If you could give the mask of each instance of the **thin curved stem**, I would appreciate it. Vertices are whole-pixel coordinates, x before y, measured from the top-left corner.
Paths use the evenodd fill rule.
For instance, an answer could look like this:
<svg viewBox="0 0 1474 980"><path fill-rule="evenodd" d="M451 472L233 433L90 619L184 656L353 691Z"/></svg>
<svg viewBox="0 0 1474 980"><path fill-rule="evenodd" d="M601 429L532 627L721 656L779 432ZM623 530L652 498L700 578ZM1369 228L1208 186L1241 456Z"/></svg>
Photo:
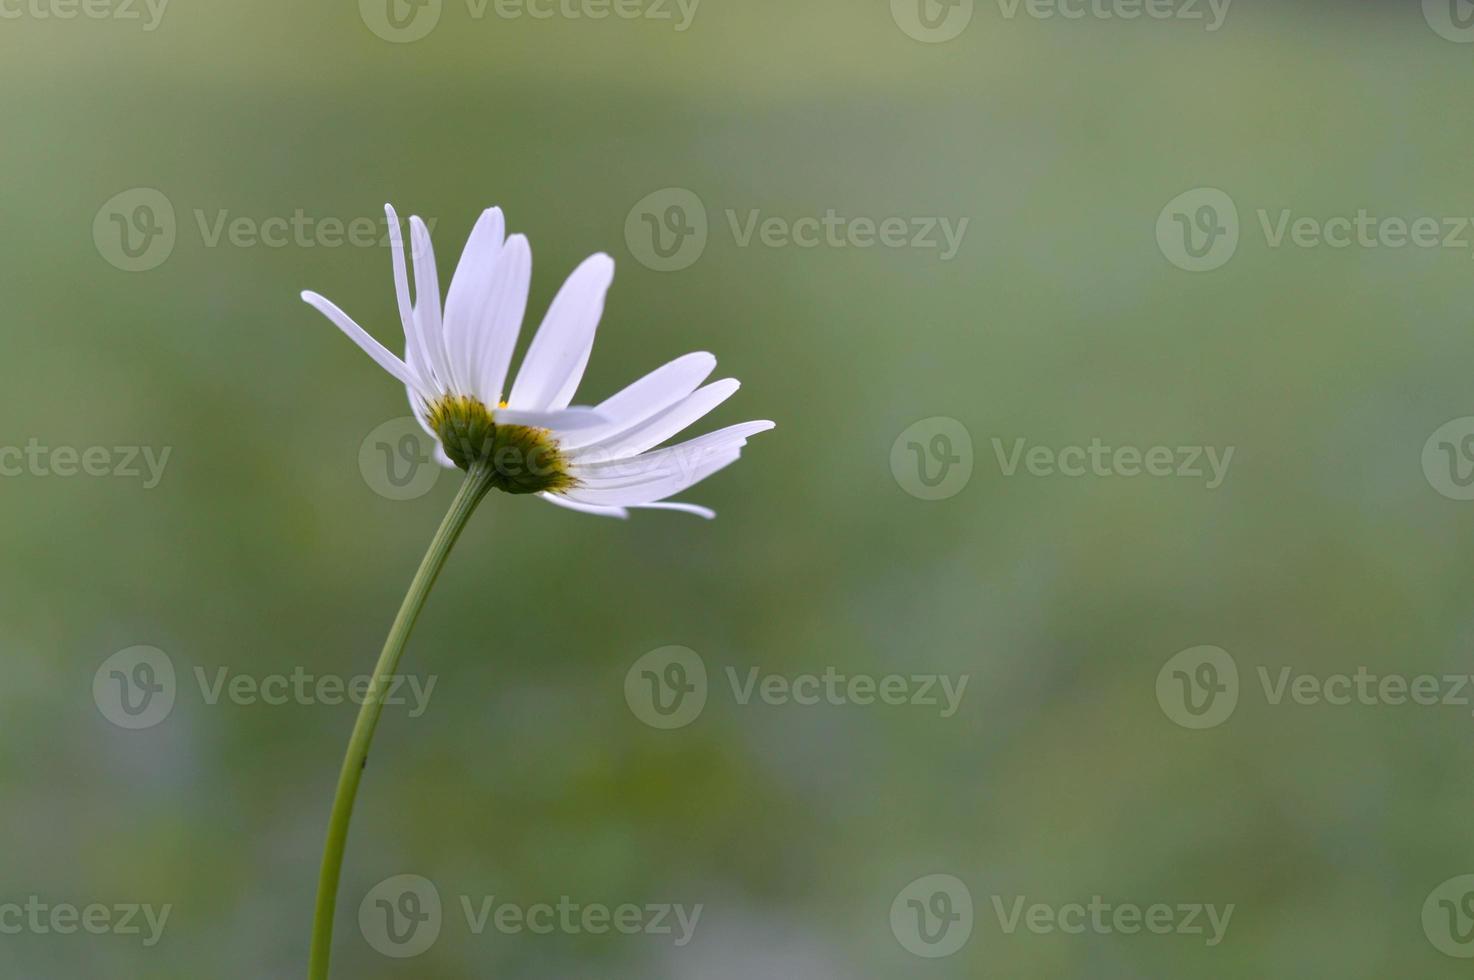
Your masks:
<svg viewBox="0 0 1474 980"><path fill-rule="evenodd" d="M354 728L338 780L322 862L312 936L308 979L324 980L328 979L334 915L346 841L359 784L382 708L382 698L390 684L411 631L452 548L479 502L490 489L489 473L478 465L471 468L439 527L417 571L387 637Z"/></svg>

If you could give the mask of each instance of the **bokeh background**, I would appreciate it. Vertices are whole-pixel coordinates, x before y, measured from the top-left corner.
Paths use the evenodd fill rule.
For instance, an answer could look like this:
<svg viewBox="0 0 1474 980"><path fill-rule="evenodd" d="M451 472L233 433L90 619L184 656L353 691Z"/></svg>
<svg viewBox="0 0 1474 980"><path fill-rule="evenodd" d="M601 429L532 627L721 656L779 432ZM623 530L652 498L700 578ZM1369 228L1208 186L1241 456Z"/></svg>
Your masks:
<svg viewBox="0 0 1474 980"><path fill-rule="evenodd" d="M456 483L452 473L402 501L371 476L376 427L407 414L402 391L296 295L317 288L392 345L397 332L387 248L324 244L322 220L380 219L383 201L434 220L443 283L480 208L499 203L535 252L528 331L578 260L606 249L619 268L582 394L595 401L680 352L711 349L745 386L709 423L777 419L737 465L683 496L718 509L716 522L656 512L610 522L499 494L480 509L429 603L402 668L437 685L423 714L387 708L359 798L339 908L334 976L360 978L1047 978L1467 975L1467 884L1440 885L1474 870L1471 693L1441 679L1472 670L1474 509L1423 450L1440 425L1474 414L1474 231L1446 247L1274 246L1259 216L1471 217L1468 5L1233 3L1216 31L1200 18L1043 17L1001 1L922 9L875 0L703 0L689 19L506 16L459 1L389 10L370 2L105 4L65 20L66 0L0 2L0 276L4 447L115 447L170 451L161 478L9 470L0 483L0 903L171 905L163 936L0 933L0 974L20 978L273 978L303 975L320 848L354 705L211 703L197 678L364 674ZM694 937L472 932L460 901L530 905L566 896L580 904L701 903ZM739 703L726 672L969 677L960 707ZM1235 448L1226 478L1006 474L993 443ZM1235 906L1225 935L1006 930L994 905L1090 903ZM969 221L959 249L742 244L730 222L825 215ZM445 904L439 940L414 959L381 955L359 926L359 905L382 880L407 873L431 880ZM677 730L648 726L625 694L626 673L648 652L676 644L696 652L710 675L705 710ZM1287 667L1295 675L1432 675L1457 704L1300 704L1265 692ZM1238 249L1198 273L1156 233L1167 202L1198 187L1223 190L1238 212ZM1168 658L1203 644L1225 650L1240 675L1233 714L1197 730L1157 687ZM164 652L177 682L173 710L144 729L110 721L108 658L143 644ZM708 237L694 260L661 272L637 233L642 199L669 187L694 194ZM952 956L918 957L904 890L934 874L955 878L976 911ZM893 446L915 422L949 418L972 476L932 501ZM140 187L168 201L170 233L129 258L115 224L138 216ZM221 218L252 228L302 211L314 231L281 247L211 235Z"/></svg>

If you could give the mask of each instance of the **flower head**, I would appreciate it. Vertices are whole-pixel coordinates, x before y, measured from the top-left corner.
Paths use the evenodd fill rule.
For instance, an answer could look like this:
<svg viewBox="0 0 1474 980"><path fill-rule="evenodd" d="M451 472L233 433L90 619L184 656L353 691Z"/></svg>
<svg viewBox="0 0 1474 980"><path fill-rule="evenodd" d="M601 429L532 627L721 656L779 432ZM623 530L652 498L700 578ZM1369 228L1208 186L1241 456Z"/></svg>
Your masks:
<svg viewBox="0 0 1474 980"><path fill-rule="evenodd" d="M666 500L736 460L749 435L774 427L770 420L741 423L666 448L656 449L730 397L740 385L731 378L703 385L717 361L702 351L675 359L592 407L571 406L587 363L614 269L611 257L596 253L577 267L556 295L507 392L507 378L528 298L532 258L524 235L507 236L500 208L487 209L472 229L443 305L428 227L417 217L410 217L414 294L398 215L387 204L396 294L405 337L405 357L395 356L329 300L310 290L301 297L324 314L376 362L405 385L413 413L437 444L435 457L442 465L484 473L492 486L513 493L536 493L553 503L589 513L625 517L629 508L675 509L712 517L708 508Z"/></svg>

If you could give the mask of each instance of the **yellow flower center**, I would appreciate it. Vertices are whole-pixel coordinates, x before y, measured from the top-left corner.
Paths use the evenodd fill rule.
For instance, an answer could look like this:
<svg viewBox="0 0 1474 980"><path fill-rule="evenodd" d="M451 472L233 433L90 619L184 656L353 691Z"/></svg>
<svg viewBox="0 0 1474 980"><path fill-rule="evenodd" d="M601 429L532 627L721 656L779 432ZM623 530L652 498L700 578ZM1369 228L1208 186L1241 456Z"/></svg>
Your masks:
<svg viewBox="0 0 1474 980"><path fill-rule="evenodd" d="M489 471L492 486L510 493L530 493L567 490L577 484L568 471L567 462L549 430L495 422L493 413L477 398L461 395L446 395L429 406L428 420L448 457L464 471L479 463Z"/></svg>

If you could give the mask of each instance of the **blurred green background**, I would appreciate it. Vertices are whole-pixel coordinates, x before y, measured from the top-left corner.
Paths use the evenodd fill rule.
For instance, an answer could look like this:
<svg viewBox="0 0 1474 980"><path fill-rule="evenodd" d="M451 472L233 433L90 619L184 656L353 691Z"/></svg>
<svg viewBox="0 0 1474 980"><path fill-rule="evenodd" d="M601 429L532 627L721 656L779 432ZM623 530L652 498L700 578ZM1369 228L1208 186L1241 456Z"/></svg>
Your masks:
<svg viewBox="0 0 1474 980"><path fill-rule="evenodd" d="M1474 54L1413 5L1234 4L1218 31L1195 19L1044 18L999 2L928 10L957 36L931 44L903 2L704 0L689 19L503 16L448 0L423 38L394 37L372 3L170 3L157 20L142 4L63 21L66 0L0 2L0 293L4 302L0 445L169 449L162 478L17 473L1 480L0 903L171 905L161 940L26 928L0 935L0 974L20 978L277 978L303 975L320 848L353 705L210 703L198 677L366 673L456 481L450 473L413 500L389 500L359 466L375 427L407 414L402 390L296 296L316 288L397 347L388 249L347 245L234 243L207 233L226 219L379 219L384 201L434 220L443 284L477 213L494 203L531 239L535 263L525 342L563 277L588 253L608 250L618 270L580 400L596 401L678 353L710 349L745 386L707 425L774 418L740 463L682 496L718 509L716 522L650 511L619 523L496 494L477 513L421 619L402 669L438 681L426 712L387 709L360 794L340 900L334 977L1043 978L1467 975L1458 893L1441 938L1439 884L1473 871L1470 691L1461 705L1273 703L1259 674L1455 675L1471 670L1474 505L1439 491L1423 446L1443 423L1474 414L1474 247L1273 247L1259 216L1474 216L1467 91ZM703 905L693 937L473 932L460 904L558 902ZM1226 479L1006 474L991 440L1036 446L1235 447ZM774 673L970 677L956 714L921 705L740 704L726 678ZM742 245L727 218L824 216L968 219L961 249ZM1006 930L994 903L1061 907L1097 896L1114 905L1234 905L1224 936ZM416 958L382 956L359 926L359 906L381 881L405 873L431 880L445 905L439 940ZM1206 273L1178 269L1155 233L1167 202L1203 186L1227 192L1241 220L1237 252ZM690 647L710 674L706 708L684 728L647 726L625 696L626 673L649 650ZM1156 686L1169 657L1202 644L1228 651L1242 681L1233 715L1201 731L1180 725ZM705 250L683 269L656 271L625 227L639 201L666 187L690 190L709 221ZM945 500L923 500L891 449L909 425L952 418L971 436L972 479ZM141 644L164 651L178 681L172 712L136 731L109 721L107 659ZM906 888L939 873L966 887L976 915L960 951L931 959L908 950ZM173 209L173 242L132 271L107 232L136 187L157 190Z"/></svg>

